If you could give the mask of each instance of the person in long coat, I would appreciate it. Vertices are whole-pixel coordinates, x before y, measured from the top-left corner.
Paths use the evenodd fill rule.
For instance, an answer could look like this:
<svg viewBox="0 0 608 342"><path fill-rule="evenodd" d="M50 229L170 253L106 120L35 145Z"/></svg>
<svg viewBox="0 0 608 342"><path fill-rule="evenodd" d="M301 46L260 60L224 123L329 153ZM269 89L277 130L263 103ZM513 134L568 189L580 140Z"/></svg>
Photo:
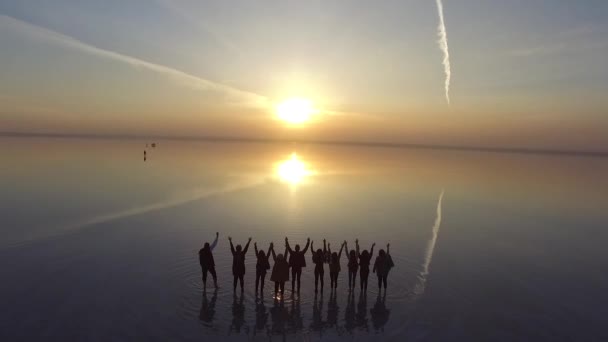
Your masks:
<svg viewBox="0 0 608 342"><path fill-rule="evenodd" d="M285 254L278 254L278 256L275 254L274 247L271 251L273 258L274 264L273 269L271 275L271 281L275 282L275 297L276 299L280 289L281 297L283 299L284 292L285 282L289 281L289 265L287 260L287 256L289 252L287 248L285 250Z"/></svg>

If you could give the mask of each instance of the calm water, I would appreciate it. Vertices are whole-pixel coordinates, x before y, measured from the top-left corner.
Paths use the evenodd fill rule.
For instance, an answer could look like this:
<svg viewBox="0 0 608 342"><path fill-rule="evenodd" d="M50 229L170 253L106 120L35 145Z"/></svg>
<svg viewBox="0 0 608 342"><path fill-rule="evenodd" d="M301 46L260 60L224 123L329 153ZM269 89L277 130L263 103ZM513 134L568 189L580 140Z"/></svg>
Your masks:
<svg viewBox="0 0 608 342"><path fill-rule="evenodd" d="M297 340L483 340L585 341L608 340L608 249L608 159L599 158L402 149L276 144L204 143L162 141L143 158L145 141L1 138L0 143L0 269L0 341L71 340L85 341L158 340ZM273 285L267 279L265 299L256 302L253 291L255 269L252 249L249 253L244 296L232 296L231 259L227 238L230 234L238 244L250 237L265 249L271 240L280 245L286 235L294 243L304 243L308 236L319 246L324 238L337 247L345 238L352 247L357 237L365 249L375 242L378 250L389 242L396 267L391 273L387 298L378 297L375 275L371 274L367 296L347 294L345 271L340 274L338 294L314 297L312 267L304 270L301 296L276 304L271 295ZM221 289L203 294L196 251L218 231L222 234L215 256Z"/></svg>

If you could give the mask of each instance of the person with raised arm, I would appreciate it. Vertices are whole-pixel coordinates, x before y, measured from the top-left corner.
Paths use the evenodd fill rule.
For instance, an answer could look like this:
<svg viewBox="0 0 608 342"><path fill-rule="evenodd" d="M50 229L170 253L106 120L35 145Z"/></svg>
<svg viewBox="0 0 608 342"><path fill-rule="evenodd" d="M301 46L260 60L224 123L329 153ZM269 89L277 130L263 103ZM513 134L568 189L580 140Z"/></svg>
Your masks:
<svg viewBox="0 0 608 342"><path fill-rule="evenodd" d="M387 244L387 249L386 253L382 248L379 252L379 256L376 258L373 269L373 272L377 274L378 280L379 294L384 284L384 289L386 294L387 280L388 274L390 270L394 265L392 258L389 253L390 249L390 244Z"/></svg>
<svg viewBox="0 0 608 342"><path fill-rule="evenodd" d="M323 292L324 284L324 263L326 263L325 257L327 250L326 240L324 238L324 248L323 250L319 248L318 250L314 251L314 242L311 242L312 260L315 265L314 276L315 274L315 293L319 292L318 291L318 284L320 280L321 286L321 292Z"/></svg>
<svg viewBox="0 0 608 342"><path fill-rule="evenodd" d="M339 272L341 271L340 260L341 255L345 245L345 241L342 245L338 253L334 252L332 254L330 246L328 243L328 252L331 256L331 259L329 263L330 275L330 289L337 289L337 283Z"/></svg>
<svg viewBox="0 0 608 342"><path fill-rule="evenodd" d="M265 278L267 271L270 267L269 260L271 251L273 248L273 243L270 244L267 254L262 250L258 251L257 244L258 243L254 243L254 248L257 259L256 268L255 293L257 298L258 288L260 288L260 297L263 297Z"/></svg>
<svg viewBox="0 0 608 342"><path fill-rule="evenodd" d="M348 259L349 284L349 290L354 290L356 282L356 278L359 265L358 261L359 257L358 250L348 250L347 242L344 241L345 248L348 253L346 255Z"/></svg>
<svg viewBox="0 0 608 342"><path fill-rule="evenodd" d="M205 243L203 248L199 250L199 263L201 267L202 271L203 289L206 290L206 284L208 272L212 275L214 283L215 288L218 288L217 281L217 277L215 269L215 265L213 256L212 251L217 245L219 236L219 232L216 232L216 237L211 245L207 242Z"/></svg>
<svg viewBox="0 0 608 342"><path fill-rule="evenodd" d="M234 279L233 282L233 291L236 291L237 281L240 281L241 292L245 291L244 290L244 285L245 263L245 257L252 239L250 236L244 250L240 244L235 247L233 245L231 237L228 237L230 244L231 251L233 256L233 263L232 270Z"/></svg>
<svg viewBox="0 0 608 342"><path fill-rule="evenodd" d="M286 258L289 252L287 248L285 250L285 254L280 254L276 255L273 247L271 251L273 258L274 264L271 276L271 281L275 282L275 299L278 299L278 294L280 290L282 300L284 297L284 292L285 282L289 280L289 265Z"/></svg>
<svg viewBox="0 0 608 342"><path fill-rule="evenodd" d="M369 273L369 267L373 254L375 243L373 243L369 253L366 249L360 253L359 257L360 273L360 286L362 292L367 290L368 279ZM356 241L356 248L358 252L359 250L358 238Z"/></svg>
<svg viewBox="0 0 608 342"><path fill-rule="evenodd" d="M300 251L300 245L298 244L295 245L295 250L291 250L287 236L285 239L286 247L289 253L289 266L291 267L292 279L292 294L294 293L296 282L298 295L300 292L300 280L302 272L302 268L306 267L305 254L309 248L310 242L310 238L307 239L307 243L302 251Z"/></svg>

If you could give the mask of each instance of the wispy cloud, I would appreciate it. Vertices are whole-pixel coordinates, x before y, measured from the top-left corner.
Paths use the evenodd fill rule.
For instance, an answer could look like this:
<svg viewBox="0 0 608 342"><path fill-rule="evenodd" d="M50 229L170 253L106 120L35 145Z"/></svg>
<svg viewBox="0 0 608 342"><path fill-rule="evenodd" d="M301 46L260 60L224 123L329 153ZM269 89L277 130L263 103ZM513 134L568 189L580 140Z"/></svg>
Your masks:
<svg viewBox="0 0 608 342"><path fill-rule="evenodd" d="M451 77L451 70L449 50L448 46L447 33L445 24L443 7L442 0L436 0L437 5L438 9L439 21L438 29L439 41L439 47L442 51L444 55L443 62L444 69L445 75L445 83L444 81L445 94L448 105L450 104L450 94L449 96Z"/></svg>
<svg viewBox="0 0 608 342"><path fill-rule="evenodd" d="M516 57L523 57L542 56L563 53L571 53L594 49L600 49L608 47L608 43L603 32L592 26L580 26L557 32L551 32L550 34L537 37L526 46L519 47L507 51L508 55Z"/></svg>
<svg viewBox="0 0 608 342"><path fill-rule="evenodd" d="M192 25L208 34L220 46L237 54L242 54L241 49L230 39L224 34L221 33L210 25L196 16L191 12L181 7L172 0L156 0L160 5L182 18Z"/></svg>
<svg viewBox="0 0 608 342"><path fill-rule="evenodd" d="M136 68L141 68L164 75L175 82L184 86L205 91L212 91L223 95L226 100L232 104L255 107L266 107L268 104L268 99L261 95L251 92L245 91L219 83L215 82L166 66L146 61L141 59L116 52L100 48L86 43L69 36L4 15L0 15L0 27L5 26L18 30L23 33L42 39L48 42L90 54L95 56L112 60L128 64Z"/></svg>

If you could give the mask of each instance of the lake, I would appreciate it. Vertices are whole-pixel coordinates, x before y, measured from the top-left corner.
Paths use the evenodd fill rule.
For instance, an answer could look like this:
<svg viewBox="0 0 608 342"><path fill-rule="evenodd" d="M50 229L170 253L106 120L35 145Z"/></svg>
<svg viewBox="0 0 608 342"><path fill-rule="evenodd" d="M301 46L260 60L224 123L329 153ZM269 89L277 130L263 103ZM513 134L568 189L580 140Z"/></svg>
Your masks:
<svg viewBox="0 0 608 342"><path fill-rule="evenodd" d="M0 138L0 210L1 224L0 339L4 341L61 340L95 341L306 340L402 340L437 341L476 340L589 341L608 340L608 229L608 158L579 156L307 144L155 140L156 148L143 140L12 138ZM346 239L350 248L358 238L364 250L376 242L376 252L390 242L395 267L389 275L387 296L379 296L375 274L370 274L368 293L348 292L346 263L343 258L337 293L330 293L327 268L324 293L315 297L313 269L310 253L302 277L301 295L292 296L290 283L283 301L273 299L274 286L267 275L265 298L257 300L254 293L255 261L252 245L248 254L244 293L233 294L228 236L243 246L250 236L264 250L272 240L280 251L285 237L303 246L309 236L317 249L325 238L334 247ZM206 241L212 242L216 231L221 235L214 253L221 289L203 291L197 252Z"/></svg>

